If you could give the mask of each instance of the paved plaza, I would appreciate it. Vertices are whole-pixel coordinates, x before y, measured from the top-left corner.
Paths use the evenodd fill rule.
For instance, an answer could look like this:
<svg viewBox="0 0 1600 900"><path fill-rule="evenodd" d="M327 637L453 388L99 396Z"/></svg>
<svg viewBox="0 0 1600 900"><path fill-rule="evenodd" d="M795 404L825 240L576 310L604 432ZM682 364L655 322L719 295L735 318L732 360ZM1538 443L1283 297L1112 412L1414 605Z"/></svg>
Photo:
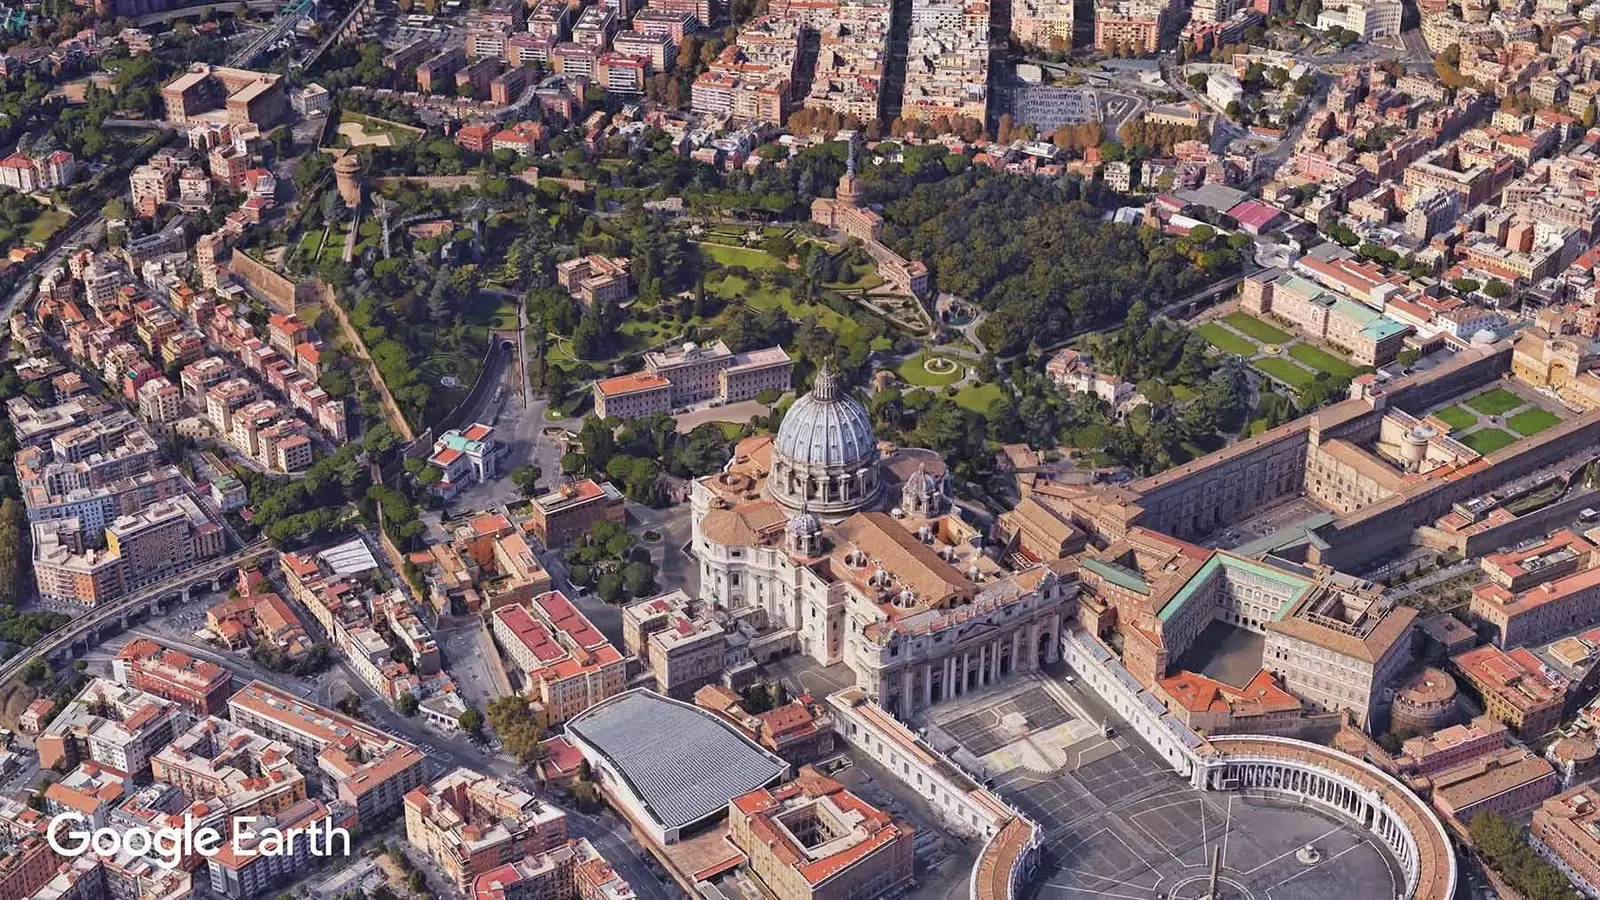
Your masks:
<svg viewBox="0 0 1600 900"><path fill-rule="evenodd" d="M1359 827L1300 803L1245 794L1195 790L1077 685L1040 678L970 701L940 718L931 730L937 747L959 742L958 755L981 759L993 789L1042 828L1045 845L1030 896L1044 900L1098 897L1128 900L1198 900L1207 894L1212 854L1220 854L1219 889L1222 900L1344 900L1398 896L1403 879L1392 857ZM1029 747L1042 738L1067 741L1056 752L1040 753ZM1309 843L1321 853L1314 865L1301 862L1295 852ZM1114 728L1109 738L1099 728L1102 717Z"/></svg>

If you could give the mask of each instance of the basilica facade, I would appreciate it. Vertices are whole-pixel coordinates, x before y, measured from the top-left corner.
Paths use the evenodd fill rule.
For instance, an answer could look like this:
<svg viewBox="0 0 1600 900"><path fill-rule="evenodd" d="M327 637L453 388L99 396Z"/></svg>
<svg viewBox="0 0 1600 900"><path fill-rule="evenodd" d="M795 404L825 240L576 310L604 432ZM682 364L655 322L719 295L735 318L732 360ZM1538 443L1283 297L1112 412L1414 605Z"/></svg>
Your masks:
<svg viewBox="0 0 1600 900"><path fill-rule="evenodd" d="M733 612L760 607L771 627L792 630L797 649L823 665L846 664L859 686L886 709L906 720L922 709L1056 660L1064 612L1075 596L1076 582L1059 574L1060 561L1045 564L1014 554L1006 558L952 508L950 476L941 458L929 451L878 443L865 408L840 387L837 377L824 367L811 390L790 407L776 435L745 438L724 470L693 485L693 553L700 567L701 599Z"/></svg>

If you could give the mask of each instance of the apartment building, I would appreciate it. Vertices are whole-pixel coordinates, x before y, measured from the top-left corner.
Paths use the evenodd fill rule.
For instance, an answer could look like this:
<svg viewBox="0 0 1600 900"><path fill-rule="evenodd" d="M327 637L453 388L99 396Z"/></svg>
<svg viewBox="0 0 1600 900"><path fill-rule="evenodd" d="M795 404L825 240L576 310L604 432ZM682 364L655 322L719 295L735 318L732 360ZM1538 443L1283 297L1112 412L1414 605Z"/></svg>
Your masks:
<svg viewBox="0 0 1600 900"><path fill-rule="evenodd" d="M567 844L566 814L527 793L491 777L461 767L434 782L411 790L404 797L406 836L408 842L439 866L460 891L469 891L478 877L510 861L551 851Z"/></svg>
<svg viewBox="0 0 1600 900"><path fill-rule="evenodd" d="M334 711L311 703L256 680L229 699L230 720L270 739L282 741L293 747L296 768L329 787L340 800L352 808L359 822L381 823L400 809L405 793L426 782L427 760L417 747Z"/></svg>
<svg viewBox="0 0 1600 900"><path fill-rule="evenodd" d="M293 748L281 741L273 740L215 715L201 718L151 759L154 781L175 786L190 800L206 802L207 807L223 809L229 817L275 815L307 799L306 777L292 763Z"/></svg>
<svg viewBox="0 0 1600 900"><path fill-rule="evenodd" d="M113 660L113 676L118 682L180 704L195 715L208 716L223 713L232 691L232 672L222 666L196 658L176 649L164 647L149 638L135 638L123 647Z"/></svg>
<svg viewBox="0 0 1600 900"><path fill-rule="evenodd" d="M476 900L522 900L526 898L555 898L576 897L585 900L622 900L635 896L632 888L594 848L586 839L572 839L562 846L542 854L533 854L497 867L478 876L473 891Z"/></svg>
<svg viewBox="0 0 1600 900"><path fill-rule="evenodd" d="M138 689L121 685L103 678L93 678L50 723L40 734L37 743L41 766L47 768L72 766L82 761L91 761L136 778L148 777L151 757L168 744L188 725L191 717L181 705Z"/></svg>
<svg viewBox="0 0 1600 900"><path fill-rule="evenodd" d="M610 482L598 483L589 478L561 485L555 490L531 499L531 514L525 526L548 549L563 547L586 534L595 523L604 520L621 524L625 522L625 498Z"/></svg>
<svg viewBox="0 0 1600 900"><path fill-rule="evenodd" d="M303 876L311 867L329 856L349 855L348 842L336 842L326 848L309 839L297 841L283 852L267 852L261 838L242 837L228 840L217 854L206 859L206 871L211 892L228 900L243 900L264 895ZM254 823L256 828L270 827L278 829L280 833L325 834L332 828L343 828L354 833L358 821L355 811L345 802L305 799Z"/></svg>
<svg viewBox="0 0 1600 900"><path fill-rule="evenodd" d="M562 722L587 708L623 691L627 665L623 657L573 604L557 590L535 597L528 606L502 606L491 613L491 629L505 656L520 670L527 695L541 708L544 720L552 724Z"/></svg>
<svg viewBox="0 0 1600 900"><path fill-rule="evenodd" d="M221 527L211 521L191 497L182 496L154 504L139 513L119 517L108 525L105 532L106 552L121 558L125 584L131 590L151 584L191 567L201 560L222 554L226 539Z"/></svg>

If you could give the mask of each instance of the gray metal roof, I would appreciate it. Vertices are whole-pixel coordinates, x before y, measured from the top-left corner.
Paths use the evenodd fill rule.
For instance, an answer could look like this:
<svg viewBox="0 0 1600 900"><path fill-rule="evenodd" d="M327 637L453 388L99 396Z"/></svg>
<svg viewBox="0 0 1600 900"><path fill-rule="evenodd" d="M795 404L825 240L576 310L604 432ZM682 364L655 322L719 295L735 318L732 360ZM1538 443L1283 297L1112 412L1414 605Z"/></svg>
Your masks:
<svg viewBox="0 0 1600 900"><path fill-rule="evenodd" d="M787 763L749 740L709 712L647 691L633 690L604 701L568 721L566 730L608 758L625 778L658 823L668 829L684 827L724 809L732 799L773 781L788 770Z"/></svg>

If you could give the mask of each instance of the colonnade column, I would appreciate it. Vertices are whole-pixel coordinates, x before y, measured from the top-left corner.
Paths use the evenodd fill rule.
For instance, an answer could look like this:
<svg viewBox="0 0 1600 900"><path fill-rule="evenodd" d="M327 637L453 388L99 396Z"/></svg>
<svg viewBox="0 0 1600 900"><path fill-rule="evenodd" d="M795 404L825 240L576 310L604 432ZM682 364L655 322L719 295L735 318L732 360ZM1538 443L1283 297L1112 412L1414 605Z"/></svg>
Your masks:
<svg viewBox="0 0 1600 900"><path fill-rule="evenodd" d="M932 705L933 701L932 694L932 668L931 663L924 663L922 667L922 677L923 681L922 690L922 703L924 707L928 707Z"/></svg>

